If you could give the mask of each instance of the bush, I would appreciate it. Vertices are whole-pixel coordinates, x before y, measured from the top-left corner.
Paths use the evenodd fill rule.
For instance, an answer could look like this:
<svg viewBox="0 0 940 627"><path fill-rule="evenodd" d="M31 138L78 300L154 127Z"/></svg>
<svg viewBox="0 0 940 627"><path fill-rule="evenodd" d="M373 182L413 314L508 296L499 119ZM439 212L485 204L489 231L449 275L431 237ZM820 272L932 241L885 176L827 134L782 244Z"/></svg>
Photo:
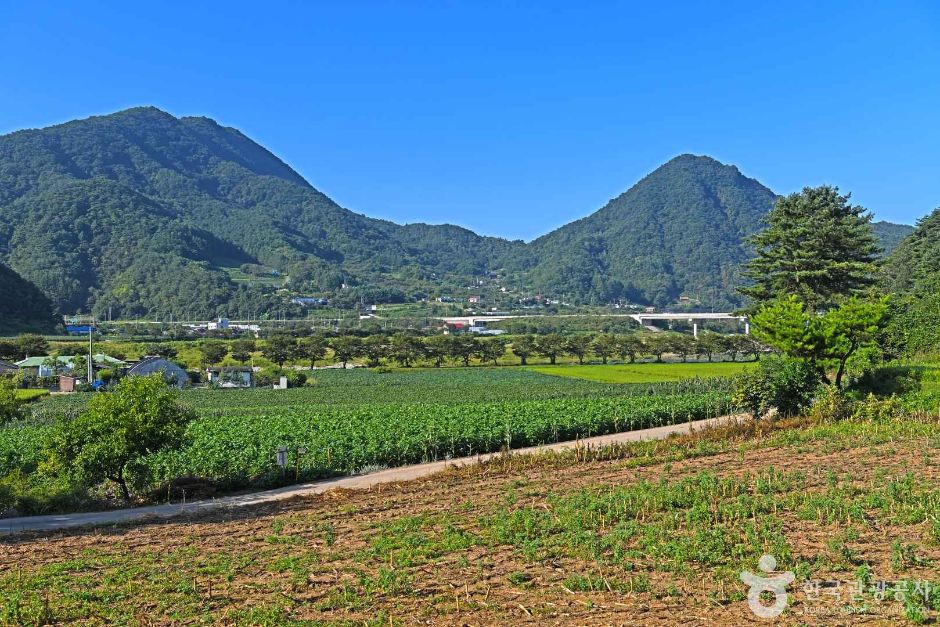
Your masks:
<svg viewBox="0 0 940 627"><path fill-rule="evenodd" d="M865 400L857 402L853 409L852 418L857 420L882 421L888 421L902 416L906 414L906 409L900 399L894 396L884 399L879 399L870 394Z"/></svg>
<svg viewBox="0 0 940 627"><path fill-rule="evenodd" d="M861 394L873 394L880 397L895 395L903 395L918 391L921 387L921 380L923 376L923 368L915 366L897 365L892 365L881 367L868 371L855 382L852 389Z"/></svg>
<svg viewBox="0 0 940 627"><path fill-rule="evenodd" d="M841 390L833 386L829 386L819 394L813 403L811 413L813 418L820 421L839 421L851 417L854 409L854 405L851 399Z"/></svg>
<svg viewBox="0 0 940 627"><path fill-rule="evenodd" d="M56 511L74 511L82 509L92 502L83 487L72 483L67 477L62 476L56 477L42 472L24 473L20 468L0 477L0 518L30 515L41 515Z"/></svg>
<svg viewBox="0 0 940 627"><path fill-rule="evenodd" d="M758 367L738 377L734 399L735 403L747 409L756 419L765 415L771 410L775 410L780 417L787 417L802 414L809 408L822 380L822 374L819 368L805 361L774 356L762 360Z"/></svg>
<svg viewBox="0 0 940 627"><path fill-rule="evenodd" d="M10 377L0 377L0 425L17 419L22 417L22 403L18 395L16 382Z"/></svg>

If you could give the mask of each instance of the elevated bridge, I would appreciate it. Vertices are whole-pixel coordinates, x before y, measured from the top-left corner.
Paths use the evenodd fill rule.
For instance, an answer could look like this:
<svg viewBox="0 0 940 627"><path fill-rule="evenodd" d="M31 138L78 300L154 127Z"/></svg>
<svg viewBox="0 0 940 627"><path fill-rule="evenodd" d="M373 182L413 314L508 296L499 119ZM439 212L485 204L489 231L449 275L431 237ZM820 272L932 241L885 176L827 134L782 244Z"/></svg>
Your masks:
<svg viewBox="0 0 940 627"><path fill-rule="evenodd" d="M745 316L739 316L728 313L638 313L634 314L553 314L478 315L437 318L447 324L454 325L477 326L482 324L499 322L507 320L533 318L595 317L618 318L631 318L646 327L648 322L659 320L672 321L687 321L693 325L693 333L696 338L698 336L698 322L726 320L737 321L744 324L745 335L750 333L749 319Z"/></svg>
<svg viewBox="0 0 940 627"><path fill-rule="evenodd" d="M698 323L705 321L720 321L728 320L737 321L744 324L745 334L750 334L750 330L749 319L745 316L739 316L728 313L637 313L629 316L645 327L647 321L651 322L656 320L675 321L687 321L693 325L693 333L696 338L698 334Z"/></svg>

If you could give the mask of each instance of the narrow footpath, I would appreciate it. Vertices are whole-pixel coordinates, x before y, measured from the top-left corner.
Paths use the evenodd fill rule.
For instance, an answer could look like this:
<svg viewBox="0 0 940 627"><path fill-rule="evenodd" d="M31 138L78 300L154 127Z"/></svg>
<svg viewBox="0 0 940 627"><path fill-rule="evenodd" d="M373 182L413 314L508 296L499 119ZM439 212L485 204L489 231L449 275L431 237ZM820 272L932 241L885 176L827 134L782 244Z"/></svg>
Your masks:
<svg viewBox="0 0 940 627"><path fill-rule="evenodd" d="M214 499L94 512L23 517L0 519L0 535L29 531L48 531L170 518L183 515L190 516L221 509L245 507L308 495L318 494L335 489L368 489L375 485L412 480L438 473L452 467L472 465L502 454L490 453L474 456L393 468L366 474L336 478L246 494L227 496ZM570 449L580 446L598 447L627 442L664 439L675 434L685 434L726 423L732 420L741 420L740 416L726 416L672 425L619 433L566 442L516 449L512 454L529 454Z"/></svg>

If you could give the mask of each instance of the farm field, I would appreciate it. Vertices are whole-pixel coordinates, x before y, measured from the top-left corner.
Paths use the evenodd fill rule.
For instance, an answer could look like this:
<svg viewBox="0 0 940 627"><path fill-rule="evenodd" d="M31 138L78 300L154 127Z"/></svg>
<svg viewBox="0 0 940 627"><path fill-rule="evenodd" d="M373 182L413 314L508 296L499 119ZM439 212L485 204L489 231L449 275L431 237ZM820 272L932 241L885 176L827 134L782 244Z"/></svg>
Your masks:
<svg viewBox="0 0 940 627"><path fill-rule="evenodd" d="M547 624L666 624L693 615L707 625L751 624L741 570L758 572L757 561L765 553L775 556L778 571L794 572L784 623L914 624L936 620L940 599L936 564L940 561L938 419L924 417L831 423L800 420L743 424L666 441L530 457L504 456L486 464L411 482L377 487L367 492L337 492L190 520L23 537L0 547L0 616L17 625L75 621L93 624L171 623L268 625Z"/></svg>
<svg viewBox="0 0 940 627"><path fill-rule="evenodd" d="M648 363L587 365L531 366L529 370L549 375L611 384L668 382L696 378L708 378L733 376L753 367L756 362L714 362L708 363L694 362L692 363Z"/></svg>
<svg viewBox="0 0 940 627"><path fill-rule="evenodd" d="M276 391L271 389L231 390L203 389L183 390L181 401L201 412L253 412L280 407L308 408L315 406L394 404L449 404L488 403L512 400L538 400L668 394L716 389L721 386L714 382L704 383L679 376L659 385L626 386L605 384L572 378L564 379L517 367L472 367L468 368L413 368L383 372L362 368L343 370L327 369L314 371L308 384L302 387ZM91 394L54 395L33 407L35 413L50 413L79 410L85 406Z"/></svg>
<svg viewBox="0 0 940 627"><path fill-rule="evenodd" d="M146 455L134 463L132 489L146 501L164 501L182 496L170 486L178 478L188 478L204 496L234 490L267 487L394 466L438 460L720 416L733 412L729 380L719 379L624 385L612 385L549 376L516 368L469 368L465 369L420 369L382 373L360 369L347 371L319 370L312 386L286 390L194 390L182 392L179 401L195 410L198 417L187 426L183 446ZM7 499L20 514L117 506L112 486L105 482L88 502L76 503L66 484L56 483L37 472L45 458L44 444L52 433L57 415L75 415L83 409L91 395L48 397L31 406L32 418L0 428L0 477L10 478L15 496ZM276 466L276 451L287 447L287 468Z"/></svg>

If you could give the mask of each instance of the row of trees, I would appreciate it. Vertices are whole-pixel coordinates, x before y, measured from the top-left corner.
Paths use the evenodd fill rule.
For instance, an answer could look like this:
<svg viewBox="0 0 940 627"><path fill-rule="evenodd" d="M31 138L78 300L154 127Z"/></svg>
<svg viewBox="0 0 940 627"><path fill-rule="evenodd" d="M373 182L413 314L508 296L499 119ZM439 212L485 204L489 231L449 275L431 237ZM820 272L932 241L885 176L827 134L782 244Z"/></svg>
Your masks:
<svg viewBox="0 0 940 627"><path fill-rule="evenodd" d="M0 359L11 361L18 361L27 357L47 355L50 350L50 345L41 335L31 334L23 334L15 338L9 339L0 339Z"/></svg>
<svg viewBox="0 0 940 627"><path fill-rule="evenodd" d="M667 353L677 355L684 361L692 357L706 358L711 362L716 356L726 355L733 361L743 356L759 354L761 346L748 336L702 333L697 339L685 334L664 332L653 334L581 334L566 336L556 334L515 336L511 342L504 337L482 338L471 335L442 335L423 337L400 333L392 335L374 335L363 338L347 335L330 338L315 336L296 339L287 335L274 335L262 344L252 340L237 340L230 343L214 340L204 341L198 346L205 366L219 363L229 355L236 361L246 364L259 349L263 357L281 367L289 361L307 363L312 367L329 356L345 367L352 360L363 360L371 367L381 366L383 362L393 362L407 368L423 360L439 368L450 360L468 366L472 360L496 364L509 351L525 366L531 357L542 357L554 365L559 357L570 356L582 363L593 356L606 364L612 357L631 362L646 356L653 356L660 362ZM176 351L167 345L155 345L149 352L171 358Z"/></svg>

